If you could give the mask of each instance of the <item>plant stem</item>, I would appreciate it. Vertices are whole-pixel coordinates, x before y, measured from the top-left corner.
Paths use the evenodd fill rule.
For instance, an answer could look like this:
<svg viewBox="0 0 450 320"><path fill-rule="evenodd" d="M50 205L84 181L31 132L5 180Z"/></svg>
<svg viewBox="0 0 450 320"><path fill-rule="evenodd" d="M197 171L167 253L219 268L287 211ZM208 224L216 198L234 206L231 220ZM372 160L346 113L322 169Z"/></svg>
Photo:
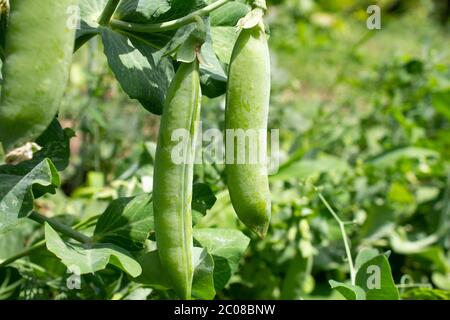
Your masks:
<svg viewBox="0 0 450 320"><path fill-rule="evenodd" d="M45 246L45 239L36 243L22 251L15 255L5 260L0 263L0 268L1 268L10 264L13 262L26 256L35 250L36 250Z"/></svg>
<svg viewBox="0 0 450 320"><path fill-rule="evenodd" d="M101 215L102 214L100 214L91 217L83 221L81 221L73 226L73 227L75 230L79 230L87 228L93 223L95 224Z"/></svg>
<svg viewBox="0 0 450 320"><path fill-rule="evenodd" d="M318 195L320 199L332 215L339 225L340 229L343 239L350 271L351 282L353 286L356 284L356 270L355 270L349 244L348 238L345 229L345 224L339 217L329 204L328 202L320 192L318 192Z"/></svg>
<svg viewBox="0 0 450 320"><path fill-rule="evenodd" d="M69 237L82 243L87 244L92 242L91 238L75 230L70 227L59 222L54 219L46 217L38 213L33 211L30 215L29 218L41 224L43 224L46 222L53 228L57 231Z"/></svg>
<svg viewBox="0 0 450 320"><path fill-rule="evenodd" d="M215 2L181 18L165 22L153 24L145 24L131 23L119 20L113 19L111 20L110 25L114 28L135 32L148 33L155 33L167 31L176 29L188 24L195 22L197 16L202 16L206 15L222 6L232 0L219 0Z"/></svg>
<svg viewBox="0 0 450 320"><path fill-rule="evenodd" d="M34 251L41 248L45 246L47 240L43 239L34 244L13 256L7 259L2 262L0 262L0 268L8 265L28 255ZM85 228L87 225L88 227L90 223L97 221L100 216L101 215L96 215L86 220L82 221L77 224L73 226L73 229L77 230Z"/></svg>
<svg viewBox="0 0 450 320"><path fill-rule="evenodd" d="M120 0L109 0L102 13L98 21L99 24L103 26L107 25L110 21L112 16L117 8L117 7L119 4Z"/></svg>

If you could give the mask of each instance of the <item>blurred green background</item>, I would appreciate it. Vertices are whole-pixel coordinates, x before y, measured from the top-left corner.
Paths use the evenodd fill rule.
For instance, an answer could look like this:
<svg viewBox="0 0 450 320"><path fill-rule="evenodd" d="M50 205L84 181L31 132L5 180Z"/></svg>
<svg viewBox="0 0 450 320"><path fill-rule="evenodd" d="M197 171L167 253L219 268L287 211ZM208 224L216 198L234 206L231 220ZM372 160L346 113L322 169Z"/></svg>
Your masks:
<svg viewBox="0 0 450 320"><path fill-rule="evenodd" d="M405 299L449 299L450 285L450 75L449 2L428 0L382 1L342 0L275 0L268 3L270 7L266 21L269 27L273 70L270 128L280 129L281 168L271 179L273 219L267 239L259 241L237 221L222 179L223 169L220 165L196 167L196 180L211 185L218 199L210 213L199 221L200 226L239 228L254 240L228 286L216 297L222 299L341 299L329 286L328 280L345 281L349 278L344 246L338 224L318 197L319 190L345 223L353 255L365 246L392 252L389 259L394 277ZM75 130L76 136L72 141L72 164L65 172L63 189L57 195L38 200L40 211L50 215L72 215L85 218L100 214L111 199L134 194L138 191L151 191L153 153L160 119L150 114L125 95L109 70L99 43L95 39L76 53L69 86L60 114L62 124ZM206 99L203 106L203 128L222 128L224 98ZM46 280L34 279L30 286L35 296L58 297L59 292ZM367 30L367 6L376 3L381 6L381 30ZM115 291L98 293L88 290L77 297L114 298ZM24 234L29 234L29 226L24 226Z"/></svg>

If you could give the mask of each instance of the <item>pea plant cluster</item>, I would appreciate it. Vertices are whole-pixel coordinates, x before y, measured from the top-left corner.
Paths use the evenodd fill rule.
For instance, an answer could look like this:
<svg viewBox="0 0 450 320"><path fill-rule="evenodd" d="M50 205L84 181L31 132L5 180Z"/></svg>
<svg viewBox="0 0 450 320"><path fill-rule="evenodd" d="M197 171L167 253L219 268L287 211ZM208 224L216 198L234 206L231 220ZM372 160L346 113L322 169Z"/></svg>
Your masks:
<svg viewBox="0 0 450 320"><path fill-rule="evenodd" d="M68 269L67 290L80 289L95 274L102 273L104 277L126 279L127 290L152 290L157 297L179 299L211 299L230 282L251 240L238 229L196 227L198 217L205 216L217 200L210 186L193 181L196 138L201 115L202 97L214 98L225 94L225 130L258 130L267 133L271 84L270 59L267 34L263 19L268 7L264 0L241 1L221 0L128 1L112 0L1 0L0 47L1 64L0 139L5 164L0 166L0 236L12 231L26 218L44 226L44 236L23 250L0 262L0 279L6 283L0 290L0 298L17 297L23 288L20 275L27 272L20 261L38 251L55 256ZM154 159L154 175L152 192L114 199L101 214L82 221L66 221L40 213L35 204L35 200L53 193L61 186L60 173L67 168L70 160L70 141L74 134L70 128L63 129L57 115L67 85L73 53L95 37L100 37L110 69L125 93L151 113L162 116ZM266 163L239 163L231 161L225 164L225 180L233 208L240 221L259 238L264 238L269 229L271 218L271 195ZM332 281L330 285L349 299L381 298L398 299L398 291L393 282L386 254L371 249L360 253L354 266L349 253L351 284ZM189 132L189 138L183 150L183 161L174 164L172 155L179 142L173 140L172 133L180 128ZM235 144L226 142L226 152L235 155L241 151ZM212 41L211 31L216 26L216 32L224 40L219 46ZM266 134L257 141L256 149L266 151ZM252 152L251 146L246 145L242 152ZM343 235L346 242L345 231L341 222Z"/></svg>

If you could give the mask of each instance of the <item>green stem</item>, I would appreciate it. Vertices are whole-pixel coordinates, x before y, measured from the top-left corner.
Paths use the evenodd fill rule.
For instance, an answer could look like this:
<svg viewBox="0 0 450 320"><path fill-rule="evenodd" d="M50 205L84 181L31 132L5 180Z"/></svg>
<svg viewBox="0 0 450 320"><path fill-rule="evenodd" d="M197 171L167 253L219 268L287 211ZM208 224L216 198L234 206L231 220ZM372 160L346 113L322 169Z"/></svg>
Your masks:
<svg viewBox="0 0 450 320"><path fill-rule="evenodd" d="M94 223L95 224L101 215L102 214L100 214L91 217L83 221L81 221L73 226L74 229L77 230L85 229L89 227Z"/></svg>
<svg viewBox="0 0 450 320"><path fill-rule="evenodd" d="M153 24L145 24L131 23L119 20L113 19L111 20L110 25L114 28L135 32L148 33L157 33L176 29L188 24L195 22L197 16L202 16L206 15L215 10L219 8L231 0L219 0L215 2L181 18L165 22Z"/></svg>
<svg viewBox="0 0 450 320"><path fill-rule="evenodd" d="M13 256L5 260L0 263L0 268L8 265L26 256L27 256L34 251L39 249L45 246L46 242L45 239L44 239L37 242L36 243ZM77 224L73 226L73 229L78 230L88 227L92 222L96 222L100 216L101 215L97 215L95 216L89 218L89 219L82 221Z"/></svg>
<svg viewBox="0 0 450 320"><path fill-rule="evenodd" d="M36 212L32 212L29 217L31 219L41 224L47 223L53 228L57 231L73 239L85 244L88 244L92 242L91 238L77 231L66 225L59 222L54 219L46 217Z"/></svg>
<svg viewBox="0 0 450 320"><path fill-rule="evenodd" d="M345 248L348 262L349 265L351 281L352 285L356 285L356 270L355 270L349 244L348 238L345 229L345 224L339 217L329 204L328 202L320 192L318 192L318 195L320 199L324 204L328 210L332 215L337 222L340 228L341 233L343 238Z"/></svg>
<svg viewBox="0 0 450 320"><path fill-rule="evenodd" d="M5 260L0 263L0 268L4 267L28 255L32 252L45 246L45 240L42 240L38 242L22 251L15 255Z"/></svg>
<svg viewBox="0 0 450 320"><path fill-rule="evenodd" d="M120 0L109 0L100 17L98 21L98 23L102 26L106 26L110 21L112 16L117 8L117 7L119 4Z"/></svg>

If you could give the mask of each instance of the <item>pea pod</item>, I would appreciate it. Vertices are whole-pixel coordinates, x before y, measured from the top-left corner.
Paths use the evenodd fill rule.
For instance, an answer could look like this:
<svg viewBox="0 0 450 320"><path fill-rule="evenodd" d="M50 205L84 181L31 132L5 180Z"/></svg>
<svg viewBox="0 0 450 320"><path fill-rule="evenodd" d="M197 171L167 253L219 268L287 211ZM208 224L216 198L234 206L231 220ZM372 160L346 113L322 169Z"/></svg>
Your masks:
<svg viewBox="0 0 450 320"><path fill-rule="evenodd" d="M49 125L57 112L67 83L74 42L75 28L71 28L69 24L68 7L77 4L77 0L48 0L44 1L26 0L10 0L10 13L5 42L5 58L2 69L3 81L0 103L0 141L6 149L32 141L40 135Z"/></svg>
<svg viewBox="0 0 450 320"><path fill-rule="evenodd" d="M192 249L193 245L191 204L192 198L193 162L195 152L194 148L198 121L200 116L201 90L198 65L196 61L188 64L182 63L177 72L169 88L167 98L162 116L155 159L153 195L156 240L162 266L166 270L174 290L183 299L190 299L193 274ZM189 138L184 148L181 161L173 159L174 151L181 143L176 139L172 139L172 135L178 130L188 133Z"/></svg>
<svg viewBox="0 0 450 320"><path fill-rule="evenodd" d="M249 152L256 150L266 153L267 128L270 92L270 59L267 41L263 26L261 23L252 28L242 30L234 47L229 68L229 72L226 102L225 127L227 131L226 138L226 152L227 156L226 171L227 183L233 207L241 221L262 238L264 237L268 229L271 215L271 205L267 169L264 159L260 157L257 162L247 161L243 163L238 163L239 152L243 152L236 141L230 141L229 132L236 132L240 129L247 133L253 129L261 138L249 143L245 143L245 155L249 156ZM228 158L230 154L237 156L232 158Z"/></svg>

